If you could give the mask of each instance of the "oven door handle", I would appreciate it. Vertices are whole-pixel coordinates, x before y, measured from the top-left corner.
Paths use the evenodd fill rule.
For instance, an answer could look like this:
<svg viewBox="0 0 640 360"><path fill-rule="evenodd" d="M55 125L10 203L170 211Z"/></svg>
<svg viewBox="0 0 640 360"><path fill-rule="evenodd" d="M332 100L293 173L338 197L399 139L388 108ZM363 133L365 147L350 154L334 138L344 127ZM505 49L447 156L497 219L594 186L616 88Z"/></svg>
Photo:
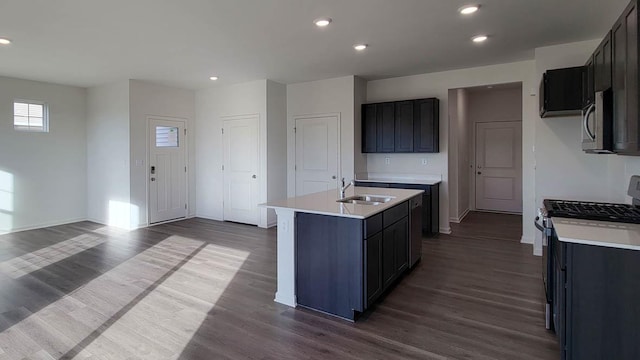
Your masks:
<svg viewBox="0 0 640 360"><path fill-rule="evenodd" d="M546 233L546 229L541 225L537 222L541 219L540 218L538 215L535 219L534 224L537 229L544 233Z"/></svg>

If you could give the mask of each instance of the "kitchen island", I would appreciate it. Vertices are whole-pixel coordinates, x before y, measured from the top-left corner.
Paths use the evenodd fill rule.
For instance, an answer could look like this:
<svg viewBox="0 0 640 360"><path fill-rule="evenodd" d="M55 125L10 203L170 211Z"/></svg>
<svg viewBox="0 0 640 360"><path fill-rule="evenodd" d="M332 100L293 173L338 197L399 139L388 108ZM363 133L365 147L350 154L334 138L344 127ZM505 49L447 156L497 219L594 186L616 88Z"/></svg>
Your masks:
<svg viewBox="0 0 640 360"><path fill-rule="evenodd" d="M293 307L302 306L353 321L364 311L411 266L412 249L409 239L411 226L421 229L422 191L418 190L353 187L346 191L344 202L340 202L338 189L266 203L260 206L275 209L278 219L277 254L277 291L274 301ZM410 219L417 219L412 224Z"/></svg>

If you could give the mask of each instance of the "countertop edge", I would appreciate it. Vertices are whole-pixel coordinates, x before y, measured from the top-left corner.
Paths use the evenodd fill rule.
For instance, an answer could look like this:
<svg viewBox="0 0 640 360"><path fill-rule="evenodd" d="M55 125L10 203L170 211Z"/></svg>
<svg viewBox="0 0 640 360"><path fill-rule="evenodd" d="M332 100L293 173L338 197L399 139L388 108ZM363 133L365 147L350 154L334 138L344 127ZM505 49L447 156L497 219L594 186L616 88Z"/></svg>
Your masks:
<svg viewBox="0 0 640 360"><path fill-rule="evenodd" d="M631 250L640 250L640 246L634 245L617 243L607 242L602 242L593 240L577 239L565 237L558 236L558 240L562 242L569 243L588 245L604 247L611 248L615 248Z"/></svg>
<svg viewBox="0 0 640 360"><path fill-rule="evenodd" d="M330 216L359 219L361 220L369 218L413 198L417 196L421 196L424 190L416 189L392 189L411 193L411 195L396 196L392 201L371 207L370 213L364 214L355 214L343 213L335 211L328 211L318 210L301 207L288 206L281 204L265 203L257 205L263 208L278 210L289 210L295 212L307 213ZM386 189L363 187L356 187L359 189L370 189L370 191L365 191L360 193L370 192L374 195L378 195L374 193L381 190L388 190ZM362 205L354 205L357 206L364 206Z"/></svg>

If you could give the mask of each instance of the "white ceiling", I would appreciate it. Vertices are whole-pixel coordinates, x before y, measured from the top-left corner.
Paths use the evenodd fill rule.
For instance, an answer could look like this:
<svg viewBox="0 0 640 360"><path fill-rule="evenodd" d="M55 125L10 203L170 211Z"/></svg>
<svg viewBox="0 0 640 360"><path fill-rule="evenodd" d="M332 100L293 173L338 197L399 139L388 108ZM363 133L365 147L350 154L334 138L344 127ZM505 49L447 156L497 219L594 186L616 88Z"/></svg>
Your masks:
<svg viewBox="0 0 640 360"><path fill-rule="evenodd" d="M629 0L477 0L483 7L474 15L465 18L456 12L459 7L472 1L456 0L34 0L0 0L0 36L10 37L15 42L7 47L0 47L0 75L88 87L124 79L140 79L162 84L194 89L266 78L286 84L349 75L375 79L531 59L535 47L602 37L625 7ZM322 16L332 17L334 23L322 30L313 26L313 20ZM490 34L490 41L481 45L472 44L470 37L480 33ZM362 41L371 47L362 53L356 53L351 46ZM215 85L207 78L216 74L221 78Z"/></svg>

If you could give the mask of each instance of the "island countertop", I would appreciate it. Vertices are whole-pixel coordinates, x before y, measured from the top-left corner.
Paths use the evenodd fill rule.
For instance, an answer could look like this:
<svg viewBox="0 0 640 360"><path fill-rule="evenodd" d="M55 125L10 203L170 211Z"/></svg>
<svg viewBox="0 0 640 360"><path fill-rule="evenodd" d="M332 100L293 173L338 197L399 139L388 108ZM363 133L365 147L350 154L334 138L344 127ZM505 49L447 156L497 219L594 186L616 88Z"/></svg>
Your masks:
<svg viewBox="0 0 640 360"><path fill-rule="evenodd" d="M632 250L640 250L640 225L636 224L619 223L598 221L559 218L551 218L560 242L574 243Z"/></svg>
<svg viewBox="0 0 640 360"><path fill-rule="evenodd" d="M348 204L336 202L339 198L339 190L333 189L328 191L274 201L258 205L262 207L277 209L287 209L299 212L363 219L372 216L403 202L423 193L423 190L415 190L388 188L355 187L351 186L346 190L345 197L360 195L389 196L394 198L388 202L377 205L368 205Z"/></svg>

